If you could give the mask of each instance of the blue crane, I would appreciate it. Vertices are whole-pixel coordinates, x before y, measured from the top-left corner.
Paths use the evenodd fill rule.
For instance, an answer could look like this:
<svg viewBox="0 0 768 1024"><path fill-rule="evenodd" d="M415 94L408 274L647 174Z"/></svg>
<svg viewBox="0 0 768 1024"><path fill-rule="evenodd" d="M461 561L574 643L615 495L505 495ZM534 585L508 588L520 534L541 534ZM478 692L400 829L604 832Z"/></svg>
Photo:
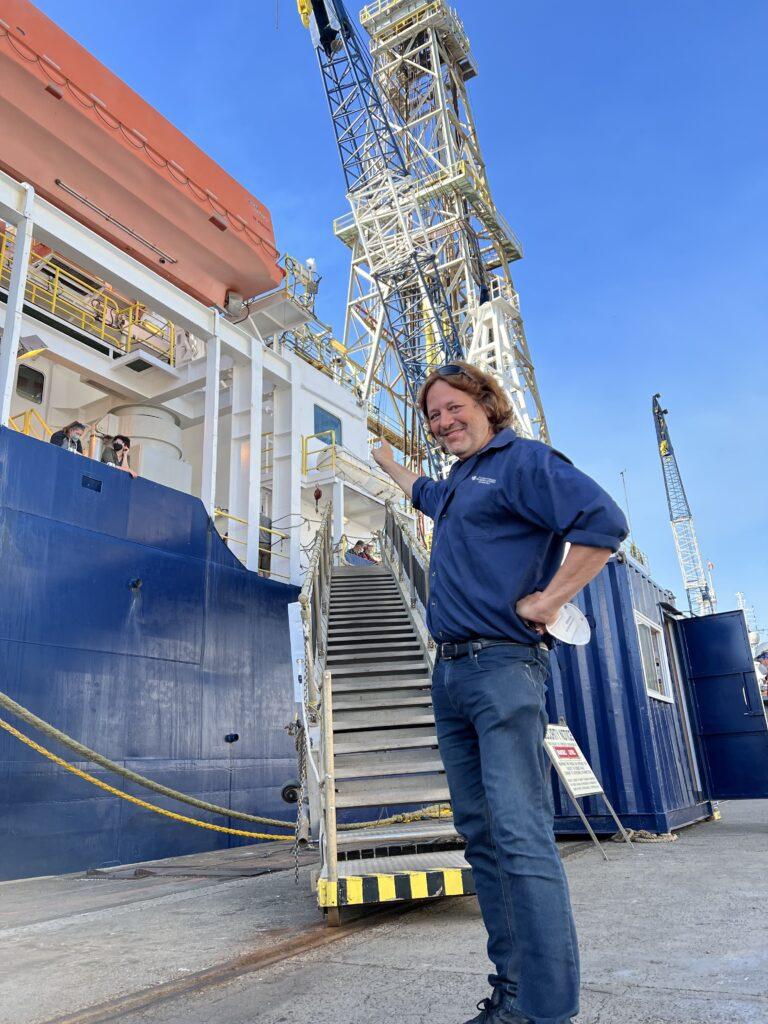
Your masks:
<svg viewBox="0 0 768 1024"><path fill-rule="evenodd" d="M665 418L668 411L659 404L659 393L653 396L652 407L672 529L677 553L690 610L694 616L716 612L716 597L711 582L707 577L694 526L694 522Z"/></svg>

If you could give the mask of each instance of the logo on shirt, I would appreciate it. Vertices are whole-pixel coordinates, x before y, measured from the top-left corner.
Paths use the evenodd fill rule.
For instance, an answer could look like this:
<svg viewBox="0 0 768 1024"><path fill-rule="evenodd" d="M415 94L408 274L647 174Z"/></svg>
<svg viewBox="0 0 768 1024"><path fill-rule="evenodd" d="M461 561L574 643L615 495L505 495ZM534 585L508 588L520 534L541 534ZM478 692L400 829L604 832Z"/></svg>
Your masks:
<svg viewBox="0 0 768 1024"><path fill-rule="evenodd" d="M497 479L484 476L474 475L471 478L471 480L480 484L487 485L495 484Z"/></svg>

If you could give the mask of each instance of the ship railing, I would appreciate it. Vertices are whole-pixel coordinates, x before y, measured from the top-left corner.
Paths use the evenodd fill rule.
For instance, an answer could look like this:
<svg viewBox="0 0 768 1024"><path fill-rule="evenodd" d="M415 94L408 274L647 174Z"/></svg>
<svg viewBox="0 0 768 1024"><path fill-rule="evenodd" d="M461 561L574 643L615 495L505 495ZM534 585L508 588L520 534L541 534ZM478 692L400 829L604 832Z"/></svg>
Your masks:
<svg viewBox="0 0 768 1024"><path fill-rule="evenodd" d="M378 532L379 550L383 564L392 571L412 612L411 618L427 653L433 660L435 645L426 628L426 610L429 600L429 553L414 533L411 521L389 500L385 506L385 523L383 531Z"/></svg>
<svg viewBox="0 0 768 1024"><path fill-rule="evenodd" d="M259 529L259 561L258 574L266 578L290 581L290 576L289 572L290 554L283 549L290 536L286 533L260 524ZM216 507L214 511L214 521L218 531L227 545L236 544L246 546L247 539L233 536L227 527L223 533L219 528L219 520L235 523L247 529L250 521L232 514L228 510ZM271 566L271 558L279 558L285 561L280 563L280 567L286 569L284 573L275 571Z"/></svg>
<svg viewBox="0 0 768 1024"><path fill-rule="evenodd" d="M30 407L25 411L9 417L8 423L11 428L27 436L31 436L43 441L48 441L53 431L36 409Z"/></svg>
<svg viewBox="0 0 768 1024"><path fill-rule="evenodd" d="M369 460L361 458L337 442L335 430L330 429L319 433L301 437L301 474L306 477L313 473L330 473L332 477L351 480L353 482L364 480L366 489L376 496L381 497L392 494L396 489L390 477Z"/></svg>
<svg viewBox="0 0 768 1024"><path fill-rule="evenodd" d="M171 365L175 365L176 327L171 322L147 309L142 303L125 299L113 291L108 283L96 277L78 274L75 269L65 264L63 258L49 250L43 256L37 246L30 257L25 293L26 301L78 329L82 332L126 353L143 348ZM8 290L15 249L15 237L8 227L0 231L0 288Z"/></svg>

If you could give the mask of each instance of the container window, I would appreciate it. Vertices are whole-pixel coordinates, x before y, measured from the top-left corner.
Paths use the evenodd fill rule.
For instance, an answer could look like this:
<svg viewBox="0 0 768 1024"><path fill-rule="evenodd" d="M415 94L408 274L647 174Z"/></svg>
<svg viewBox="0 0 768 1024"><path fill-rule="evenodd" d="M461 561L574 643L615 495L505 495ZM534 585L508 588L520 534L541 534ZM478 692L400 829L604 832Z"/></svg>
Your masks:
<svg viewBox="0 0 768 1024"><path fill-rule="evenodd" d="M636 619L641 657L646 688L650 694L672 701L672 690L669 670L661 627L636 612Z"/></svg>
<svg viewBox="0 0 768 1024"><path fill-rule="evenodd" d="M336 444L342 445L342 424L340 419L336 416L316 404L314 407L314 432L322 443L329 444L334 440Z"/></svg>
<svg viewBox="0 0 768 1024"><path fill-rule="evenodd" d="M17 376L16 387L16 391L18 395L38 405L42 404L44 388L45 377L43 373L35 368L22 363L19 367Z"/></svg>

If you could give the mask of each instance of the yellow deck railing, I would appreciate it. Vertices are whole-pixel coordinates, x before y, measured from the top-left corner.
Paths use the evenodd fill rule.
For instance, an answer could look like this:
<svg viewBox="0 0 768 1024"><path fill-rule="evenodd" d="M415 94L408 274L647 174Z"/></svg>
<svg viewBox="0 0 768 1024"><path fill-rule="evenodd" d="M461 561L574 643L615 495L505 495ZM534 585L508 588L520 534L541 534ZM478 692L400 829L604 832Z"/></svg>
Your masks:
<svg viewBox="0 0 768 1024"><path fill-rule="evenodd" d="M35 437L40 440L48 441L53 431L38 412L33 408L29 408L25 412L14 415L9 418L8 425L13 429L25 435Z"/></svg>
<svg viewBox="0 0 768 1024"><path fill-rule="evenodd" d="M171 365L175 363L176 327L169 321L153 313L137 301L132 302L116 294L105 281L79 275L74 267L62 266L61 258L52 252L42 258L33 252L30 258L25 294L25 301L70 324L85 333L127 353L137 348L145 348ZM14 237L7 228L0 232L0 287L8 289L14 255Z"/></svg>
<svg viewBox="0 0 768 1024"><path fill-rule="evenodd" d="M277 538L277 543L281 544L289 538L287 533L268 527L259 525L259 553L289 560L289 553L274 549L275 541L271 538ZM234 515L223 509L217 507L213 510L215 519L221 518L248 527L248 520ZM290 579L289 574L275 572L271 569L267 570L258 569L259 575L286 580ZM227 532L221 536L227 544L233 543L245 545L248 541L233 537ZM269 538L269 547L262 542ZM265 533L268 538L263 538Z"/></svg>
<svg viewBox="0 0 768 1024"><path fill-rule="evenodd" d="M332 428L315 434L301 437L301 469L302 475L306 476L311 468L318 468L314 466L310 467L310 457L314 455L328 454L330 458L330 467L335 476L337 453L336 432ZM311 449L311 442L320 441L319 446ZM328 439L323 441L322 437Z"/></svg>

